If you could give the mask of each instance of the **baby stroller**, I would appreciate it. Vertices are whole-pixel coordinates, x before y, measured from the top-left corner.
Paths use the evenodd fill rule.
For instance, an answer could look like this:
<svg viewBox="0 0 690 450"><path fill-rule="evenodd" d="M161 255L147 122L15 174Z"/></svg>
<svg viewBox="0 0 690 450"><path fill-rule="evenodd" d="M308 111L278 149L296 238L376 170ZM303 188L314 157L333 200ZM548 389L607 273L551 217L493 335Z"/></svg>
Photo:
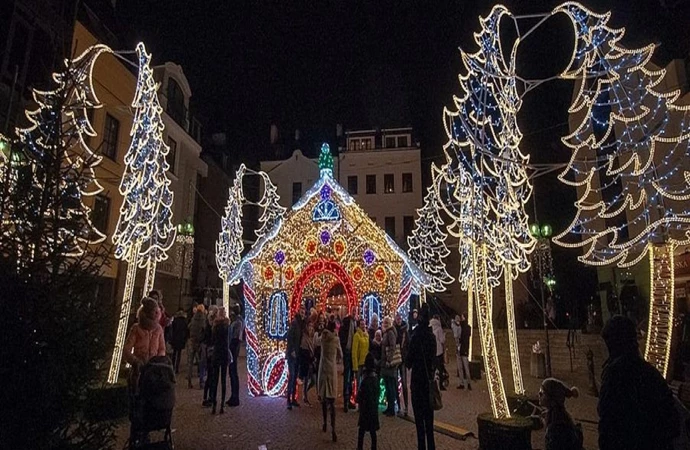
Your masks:
<svg viewBox="0 0 690 450"><path fill-rule="evenodd" d="M443 387L447 389L449 385L450 381L450 376L444 365L441 369L437 369L437 373L439 382Z"/></svg>
<svg viewBox="0 0 690 450"><path fill-rule="evenodd" d="M131 393L130 404L131 408L130 417L131 424L130 429L129 450L142 449L152 450L157 449L171 450L174 448L171 431L171 424L172 414L175 403L175 377L172 364L169 358L162 356L152 358L141 370L136 389ZM163 430L163 441L151 442L148 433Z"/></svg>

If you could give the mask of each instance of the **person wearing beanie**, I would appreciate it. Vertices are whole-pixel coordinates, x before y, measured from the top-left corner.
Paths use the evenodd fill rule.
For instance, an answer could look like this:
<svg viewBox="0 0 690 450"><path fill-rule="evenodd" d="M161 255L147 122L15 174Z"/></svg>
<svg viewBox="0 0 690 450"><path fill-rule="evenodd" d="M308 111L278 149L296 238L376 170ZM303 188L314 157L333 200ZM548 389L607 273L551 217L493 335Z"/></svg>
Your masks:
<svg viewBox="0 0 690 450"><path fill-rule="evenodd" d="M610 318L601 333L610 354L604 365L598 406L599 422L599 446L601 450L670 450L673 446L673 439L680 433L678 412L675 407L672 393L665 380L656 368L642 358L639 351L636 324L629 318L620 315Z"/></svg>
<svg viewBox="0 0 690 450"><path fill-rule="evenodd" d="M417 450L434 450L435 446L433 422L434 422L434 409L430 402L430 381L434 379L436 347L436 339L429 325L429 314L428 305L424 304L420 309L417 327L413 330L405 362L406 367L411 369L410 391L417 435Z"/></svg>
<svg viewBox="0 0 690 450"><path fill-rule="evenodd" d="M545 450L582 450L583 437L581 427L575 424L572 418L565 408L565 402L566 398L578 398L579 392L576 387L569 387L559 380L554 378L548 378L543 381L539 394L539 403L545 410L544 421L546 429L545 440Z"/></svg>
<svg viewBox="0 0 690 450"><path fill-rule="evenodd" d="M378 414L378 405L380 394L380 383L375 368L376 363L372 354L367 354L361 371L363 372L360 384L357 393L357 402L359 406L359 415L358 426L359 428L357 449L363 450L363 443L366 432L369 432L371 437L371 449L376 450L377 446L377 435L376 433L380 426Z"/></svg>
<svg viewBox="0 0 690 450"><path fill-rule="evenodd" d="M129 377L130 387L135 388L137 384L140 370L142 366L155 356L165 356L166 352L163 331L159 323L161 312L156 301L148 297L144 297L137 311L137 323L132 326L128 336L123 346L123 359L133 367Z"/></svg>

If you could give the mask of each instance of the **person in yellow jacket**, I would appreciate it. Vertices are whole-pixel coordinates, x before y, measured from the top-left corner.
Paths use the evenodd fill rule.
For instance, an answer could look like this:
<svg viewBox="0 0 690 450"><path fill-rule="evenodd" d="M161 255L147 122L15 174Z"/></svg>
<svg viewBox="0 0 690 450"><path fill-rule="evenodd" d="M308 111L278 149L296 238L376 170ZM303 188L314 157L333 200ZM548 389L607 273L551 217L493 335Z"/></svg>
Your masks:
<svg viewBox="0 0 690 450"><path fill-rule="evenodd" d="M369 335L367 331L365 319L360 319L358 323L358 327L353 337L352 348L352 369L357 373L353 376L357 381L357 386L360 387L361 378L364 374L365 359L369 351Z"/></svg>

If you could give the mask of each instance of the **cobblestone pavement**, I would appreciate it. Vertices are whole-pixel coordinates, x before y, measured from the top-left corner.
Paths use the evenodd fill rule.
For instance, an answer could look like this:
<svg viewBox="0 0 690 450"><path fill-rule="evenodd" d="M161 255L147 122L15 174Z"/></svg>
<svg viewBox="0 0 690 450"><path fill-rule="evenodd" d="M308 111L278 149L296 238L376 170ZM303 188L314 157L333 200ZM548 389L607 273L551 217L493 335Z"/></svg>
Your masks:
<svg viewBox="0 0 690 450"><path fill-rule="evenodd" d="M342 399L338 399L336 425L338 443L331 442L331 434L321 432L321 410L315 399L315 391L309 392L314 407L301 406L288 412L284 398L248 397L246 390L245 359L240 359L241 406L234 408L225 407L225 414L212 416L209 408L202 408L201 403L203 394L196 381L194 389L187 389L186 375L179 374L177 390L177 402L173 417L174 441L176 450L187 450L264 449L268 450L287 449L356 449L358 413L351 411L347 414L342 411ZM436 413L435 420L467 429L477 435L476 417L478 413L491 410L485 382L481 380L474 383L472 391L456 390L457 379L451 370L451 384L448 391L443 393L444 408ZM378 442L378 449L416 449L416 432L414 424L400 418L391 418L381 415ZM568 406L574 417L579 420L596 421L596 399L583 394L579 399L570 400ZM478 449L477 438L470 437L464 441L452 438L437 432L435 436L437 449ZM596 449L596 426L584 421L585 449ZM544 437L543 432L533 432L533 449L543 449ZM528 392L538 392L540 380L526 377L525 381ZM128 424L123 424L119 430L121 449L126 438ZM367 435L364 448L369 448Z"/></svg>

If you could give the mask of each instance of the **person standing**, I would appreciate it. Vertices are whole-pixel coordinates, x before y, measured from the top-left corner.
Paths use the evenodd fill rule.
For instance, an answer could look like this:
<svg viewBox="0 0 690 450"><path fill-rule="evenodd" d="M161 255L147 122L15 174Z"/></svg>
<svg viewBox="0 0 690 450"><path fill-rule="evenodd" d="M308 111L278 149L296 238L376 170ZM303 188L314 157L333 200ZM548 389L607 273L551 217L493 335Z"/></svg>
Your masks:
<svg viewBox="0 0 690 450"><path fill-rule="evenodd" d="M214 382L213 363L213 346L212 331L213 325L218 314L218 307L212 304L209 308L202 346L202 356L205 360L206 369L206 378L203 383L204 387L203 399L202 406L206 407L210 407L212 403L211 398L211 389Z"/></svg>
<svg viewBox="0 0 690 450"><path fill-rule="evenodd" d="M244 337L244 324L242 316L240 315L239 308L236 308L231 314L232 320L229 329L229 340L230 360L229 367L231 390L231 396L228 402L228 406L233 407L239 406L239 385L238 366L239 350Z"/></svg>
<svg viewBox="0 0 690 450"><path fill-rule="evenodd" d="M173 366L176 374L179 374L179 368L182 352L185 348L188 336L188 326L184 310L181 307L176 313L171 326L172 332L171 344L173 348Z"/></svg>
<svg viewBox="0 0 690 450"><path fill-rule="evenodd" d="M299 367L299 352L303 330L302 330L306 312L305 307L301 306L297 314L293 320L288 331L287 338L287 342L286 357L288 365L287 409L291 410L293 406L298 407L300 406L296 398L297 392L297 382Z"/></svg>
<svg viewBox="0 0 690 450"><path fill-rule="evenodd" d="M402 360L405 361L409 345L409 332L407 323L402 318L401 314L396 314L395 321L395 326L397 334L397 343L400 347ZM404 364L399 364L398 369L402 385L402 391L404 403L404 409L402 408L402 414L407 417L408 411L408 400L407 369Z"/></svg>
<svg viewBox="0 0 690 450"><path fill-rule="evenodd" d="M220 403L220 414L224 414L224 407L227 385L227 373L229 357L229 350L228 333L229 321L226 315L225 308L220 307L212 328L213 356L213 385L211 395L212 410L211 413L215 415L217 403ZM217 401L217 394L219 381L221 384L221 395L220 402Z"/></svg>
<svg viewBox="0 0 690 450"><path fill-rule="evenodd" d="M604 450L669 450L673 448L673 439L680 434L679 419L672 393L666 382L657 369L641 357L638 346L636 325L632 320L624 316L616 315L609 320L602 331L602 336L608 349L609 357L604 364L598 407L599 421L599 449Z"/></svg>
<svg viewBox="0 0 690 450"><path fill-rule="evenodd" d="M314 324L310 321L306 321L306 328L302 335L300 347L299 362L300 379L302 379L303 391L303 401L305 405L312 406L308 398L308 392L311 386L310 385L312 378L314 359Z"/></svg>
<svg viewBox="0 0 690 450"><path fill-rule="evenodd" d="M460 335L459 344L457 352L457 356L459 359L458 368L461 382L458 386L459 390L465 387L469 390L471 390L471 378L469 366L469 361L468 357L470 349L470 339L472 331L472 327L470 326L464 313L460 314Z"/></svg>
<svg viewBox="0 0 690 450"><path fill-rule="evenodd" d="M365 364L366 358L369 353L369 338L366 327L366 323L364 319L359 319L359 326L353 338L352 355L352 364L353 368L356 372L357 386L360 386L364 375Z"/></svg>
<svg viewBox="0 0 690 450"><path fill-rule="evenodd" d="M343 410L347 413L349 408L354 409L355 405L351 403L353 373L352 358L352 343L355 330L355 322L349 311L342 319L338 333L341 347L343 354Z"/></svg>
<svg viewBox="0 0 690 450"><path fill-rule="evenodd" d="M165 344L163 334L163 329L160 327L159 322L161 312L156 301L148 297L142 299L136 315L138 321L131 328L123 346L123 358L132 368L128 380L129 385L131 392L136 392L140 370L152 357L159 356L165 356Z"/></svg>
<svg viewBox="0 0 690 450"><path fill-rule="evenodd" d="M433 424L434 420L433 416L434 411L430 401L430 382L434 382L434 372L435 357L437 345L436 340L429 326L427 305L423 305L418 318L418 326L413 330L405 363L407 367L411 369L411 381L410 385L412 405L414 410L415 424L417 432L417 450L435 450L435 446Z"/></svg>
<svg viewBox="0 0 690 450"><path fill-rule="evenodd" d="M318 392L322 403L323 431L327 432L327 411L330 406L332 438L332 442L337 442L337 437L335 429L335 399L337 395L337 360L343 356L338 336L335 334L336 324L334 320L330 320L323 333L321 341L321 356L318 374Z"/></svg>
<svg viewBox="0 0 690 450"><path fill-rule="evenodd" d="M371 316L368 332L369 333L370 343L373 341L376 331L380 330L379 325L379 318L378 314L374 313Z"/></svg>
<svg viewBox="0 0 690 450"><path fill-rule="evenodd" d="M365 362L361 370L362 374L362 379L357 392L357 402L359 406L358 435L358 439L357 450L363 450L363 441L366 432L369 432L371 437L371 449L376 450L377 446L377 430L380 428L378 414L378 402L380 394L380 388L379 379L375 370L375 363L372 354L367 354L365 360Z"/></svg>
<svg viewBox="0 0 690 450"><path fill-rule="evenodd" d="M189 343L187 357L188 355L188 372L187 376L188 384L188 388L192 388L192 373L195 360L198 361L199 367L199 373L200 387L203 388L201 383L203 379L202 370L201 345L203 340L206 321L203 304L199 304L194 309L193 315L188 325Z"/></svg>
<svg viewBox="0 0 690 450"><path fill-rule="evenodd" d="M386 316L383 320L383 334L381 346L381 374L384 382L386 393L387 407L383 414L391 417L395 416L395 406L398 395L397 386L397 366L393 362L393 358L397 343L397 334L390 317Z"/></svg>
<svg viewBox="0 0 690 450"><path fill-rule="evenodd" d="M435 354L436 358L435 367L439 372L439 376L442 377L445 372L444 362L445 344L445 333L443 329L438 315L434 315L429 323L436 341L436 347ZM447 390L441 382L440 389L443 390Z"/></svg>
<svg viewBox="0 0 690 450"><path fill-rule="evenodd" d="M545 439L545 450L582 450L583 437L581 428L576 425L565 407L565 402L566 398L577 398L579 394L578 388L566 386L561 380L553 378L547 378L542 383L539 393L539 404L546 409L544 417L544 424L546 428Z"/></svg>

